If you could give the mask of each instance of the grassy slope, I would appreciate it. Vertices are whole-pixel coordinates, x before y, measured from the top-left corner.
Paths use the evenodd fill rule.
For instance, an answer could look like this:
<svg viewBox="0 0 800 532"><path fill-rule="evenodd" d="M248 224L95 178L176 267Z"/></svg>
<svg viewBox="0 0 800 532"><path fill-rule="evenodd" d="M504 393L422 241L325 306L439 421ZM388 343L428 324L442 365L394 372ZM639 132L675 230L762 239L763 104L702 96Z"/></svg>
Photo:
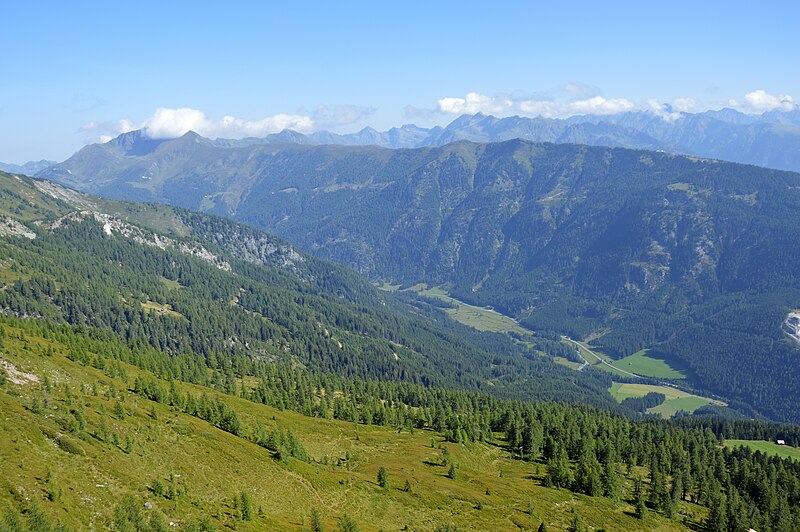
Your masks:
<svg viewBox="0 0 800 532"><path fill-rule="evenodd" d="M754 451L760 451L765 454L778 456L786 458L792 458L796 460L800 460L800 448L797 448L784 445L778 445L774 442L766 441L740 440L725 440L724 445L731 448L743 446L749 448Z"/></svg>
<svg viewBox="0 0 800 532"><path fill-rule="evenodd" d="M68 361L60 344L34 336L19 340L19 330L8 327L3 358L20 370L52 382L51 392L44 393L43 382L7 383L0 391L0 505L26 506L25 497L38 501L41 509L76 529L108 527L115 502L123 495L132 494L141 505L147 500L171 522L182 523L208 515L217 527L237 526L239 530L298 529L308 525L311 508L319 508L328 529L335 529L337 519L346 512L366 530L408 528L426 531L441 523L453 523L470 530L516 530L546 522L550 530L565 530L575 509L590 526L610 530L681 530L680 519L670 522L653 513L645 524L631 516L632 505L540 486L545 467L513 460L497 446L479 444L468 446L445 443L439 435L426 431L396 433L397 429L363 426L283 412L230 396L221 396L236 410L248 428L292 428L315 461L304 463L290 458L279 463L269 451L162 404L152 403L128 390L139 370L123 364L129 380L108 378L102 371ZM67 413L65 385L71 389L73 407L82 403L87 425L82 438L77 434L60 436L69 443L58 446L54 440L60 432L52 420ZM257 517L251 522L239 522L231 499L244 489L250 494ZM172 475L183 494L173 501L148 491L155 478L168 485ZM442 445L448 447L458 470L457 481L446 478L446 467L440 465ZM119 434L120 446L90 435L98 433L102 418L112 434ZM376 485L376 473L382 465L388 469L392 488L385 490ZM114 413L117 398L107 398L112 382L128 415L119 420ZM682 502L680 509L694 521L704 514L701 508ZM351 456L350 467L321 464L325 455L334 462L348 451ZM48 400L41 413L30 411L34 396ZM211 390L180 384L182 390L219 395ZM62 492L53 502L46 499L48 491ZM412 486L410 494L399 489L408 479ZM127 438L133 443L129 453L122 451ZM89 388L98 383L98 396ZM75 453L64 452L71 444ZM44 354L52 346L54 355ZM530 502L534 515L527 514ZM627 482L626 498L632 486Z"/></svg>
<svg viewBox="0 0 800 532"><path fill-rule="evenodd" d="M626 377L631 377L624 370L638 375L648 377L670 379L685 379L686 375L678 369L668 364L665 360L648 355L649 349L644 349L621 359L615 360L597 348L586 343L575 341L579 346L583 355L590 364L609 373ZM607 365L598 360L598 356L615 367Z"/></svg>
<svg viewBox="0 0 800 532"><path fill-rule="evenodd" d="M658 406L647 410L648 413L656 413L664 417L671 417L681 410L692 412L703 406L710 405L726 406L723 402L691 394L672 387L640 384L620 383L614 383L609 390L613 397L620 402L629 397L643 397L650 392L663 393L666 397L665 402Z"/></svg>

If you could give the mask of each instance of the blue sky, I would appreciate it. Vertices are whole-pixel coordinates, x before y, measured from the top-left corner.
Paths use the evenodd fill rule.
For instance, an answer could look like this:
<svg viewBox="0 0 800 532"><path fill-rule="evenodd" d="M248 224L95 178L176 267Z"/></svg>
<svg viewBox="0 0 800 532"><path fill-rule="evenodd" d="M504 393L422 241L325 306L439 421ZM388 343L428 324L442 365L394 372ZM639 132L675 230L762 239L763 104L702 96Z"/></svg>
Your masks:
<svg viewBox="0 0 800 532"><path fill-rule="evenodd" d="M330 129L346 133L368 125L380 129L411 122L421 125L446 124L462 112L487 111L499 115L519 114L557 116L589 112L616 112L670 103L690 111L734 105L751 113L800 100L800 46L797 39L800 1L780 2L493 2L297 2L278 4L233 1L206 6L204 2L10 2L3 6L3 51L0 56L0 161L17 163L40 158L63 160L85 144L131 128L147 127L154 135L171 136L190 127L209 136L262 135L286 126L301 130Z"/></svg>

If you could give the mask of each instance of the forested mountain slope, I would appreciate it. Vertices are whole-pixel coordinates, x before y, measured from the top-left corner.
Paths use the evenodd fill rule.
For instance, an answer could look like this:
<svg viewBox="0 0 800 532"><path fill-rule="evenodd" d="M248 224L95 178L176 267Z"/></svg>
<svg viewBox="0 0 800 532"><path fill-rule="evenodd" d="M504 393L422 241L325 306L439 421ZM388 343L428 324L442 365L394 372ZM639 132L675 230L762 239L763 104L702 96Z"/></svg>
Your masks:
<svg viewBox="0 0 800 532"><path fill-rule="evenodd" d="M500 334L481 333L452 322L445 314L424 302L407 298L403 301L377 290L362 278L345 268L300 253L284 241L229 221L162 206L128 204L87 197L53 183L0 173L0 283L0 309L9 314L96 328L121 336L135 345L148 345L175 356L191 366L198 357L214 367L255 359L360 377L404 381L450 388L486 389L501 396L584 402L615 406L607 391L608 377L590 372L577 379L574 373L535 352L548 349L546 338L525 345Z"/></svg>
<svg viewBox="0 0 800 532"><path fill-rule="evenodd" d="M494 144L455 143L439 148L392 150L368 147L260 145L226 148L191 133L179 139L155 143L136 134L86 148L61 168L89 160L63 180L108 196L155 200L223 215L276 232L304 249L352 267L372 277L407 283L445 284L453 295L465 301L493 306L538 330L552 330L595 339L593 343L614 357L653 347L688 366L696 385L756 407L761 413L780 419L797 419L795 405L800 396L800 369L796 346L785 340L780 326L789 311L800 306L800 280L797 273L800 243L792 234L800 207L800 178L798 174L663 153L573 145L538 144L515 140Z"/></svg>

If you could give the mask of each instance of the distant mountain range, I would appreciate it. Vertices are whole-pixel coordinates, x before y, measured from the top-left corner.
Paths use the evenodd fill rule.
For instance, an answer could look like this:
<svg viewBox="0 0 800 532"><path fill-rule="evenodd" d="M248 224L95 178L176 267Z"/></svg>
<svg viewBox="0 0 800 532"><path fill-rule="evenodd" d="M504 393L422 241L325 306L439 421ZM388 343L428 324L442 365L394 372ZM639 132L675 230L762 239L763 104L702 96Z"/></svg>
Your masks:
<svg viewBox="0 0 800 532"><path fill-rule="evenodd" d="M47 160L40 160L38 161L30 161L20 165L0 162L0 171L11 173L29 175L34 175L39 172L50 166L57 164L57 161Z"/></svg>
<svg viewBox="0 0 800 532"><path fill-rule="evenodd" d="M603 352L620 357L646 347L687 367L695 385L752 406L765 415L783 420L800 396L800 370L796 366L797 348L784 339L781 327L789 311L800 307L800 244L793 233L800 207L800 174L661 152L513 140L487 144L459 141L444 146L394 150L373 146L323 146L281 142L211 141L191 132L175 140L155 140L135 131L106 143L87 146L67 161L38 174L105 197L160 202L225 216L278 234L316 255L342 263L375 279L443 285L457 298L476 304L493 306L532 328L591 339ZM531 121L474 116L458 119L449 129L483 131L491 124ZM759 127L759 122L734 127ZM584 123L585 128L608 125Z"/></svg>
<svg viewBox="0 0 800 532"><path fill-rule="evenodd" d="M503 118L480 114L461 116L445 127L423 128L410 124L380 132L368 127L356 133L342 135L324 131L305 135L289 130L262 138L212 141L219 147L232 147L285 142L304 144L373 145L390 148L414 148L445 145L460 140L479 142L498 142L517 138L530 141L627 147L639 149L658 150L800 172L800 108L789 111L772 111L758 115L748 115L729 108L695 114L674 112L668 106L662 115L642 111L603 116L595 115L575 116L567 119L529 118L515 116Z"/></svg>
<svg viewBox="0 0 800 532"><path fill-rule="evenodd" d="M424 128L409 124L382 132L369 127L352 134L340 134L324 131L305 134L289 130L259 138L229 139L205 139L209 145L219 148L240 148L257 145L285 143L308 145L378 146L395 149L442 146L455 141L496 142L518 138L537 142L570 143L664 151L800 172L800 107L790 111L770 111L759 115L745 114L730 108L694 114L674 112L667 106L662 114L641 111L602 116L598 115L575 116L567 119L529 118L516 116L503 118L480 114L461 116L445 127ZM149 139L144 131L134 131L123 135L106 144L110 149L129 155L144 155L155 149L165 139ZM29 175L35 175L54 165L54 161L43 160L17 165L0 163L0 170ZM43 177L77 171L71 157L51 174L41 173ZM85 159L85 153L77 158Z"/></svg>

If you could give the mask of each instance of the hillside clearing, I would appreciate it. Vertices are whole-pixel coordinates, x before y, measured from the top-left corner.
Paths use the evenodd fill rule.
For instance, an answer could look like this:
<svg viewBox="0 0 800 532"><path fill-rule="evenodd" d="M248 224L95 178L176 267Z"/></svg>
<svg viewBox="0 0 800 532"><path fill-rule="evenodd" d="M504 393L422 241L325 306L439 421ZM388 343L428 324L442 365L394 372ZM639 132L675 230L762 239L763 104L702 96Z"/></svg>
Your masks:
<svg viewBox="0 0 800 532"><path fill-rule="evenodd" d="M728 406L724 402L688 393L670 386L641 384L619 383L614 382L609 389L612 396L620 403L625 399L633 397L643 397L649 392L663 393L667 398L661 405L648 409L646 413L658 414L666 418L672 417L679 411L693 412L699 408L709 405Z"/></svg>
<svg viewBox="0 0 800 532"><path fill-rule="evenodd" d="M723 445L730 448L741 447L747 447L754 451L759 451L766 454L774 456L779 456L785 458L791 458L796 460L800 460L800 449L786 445L778 445L776 442L755 440L725 440Z"/></svg>

